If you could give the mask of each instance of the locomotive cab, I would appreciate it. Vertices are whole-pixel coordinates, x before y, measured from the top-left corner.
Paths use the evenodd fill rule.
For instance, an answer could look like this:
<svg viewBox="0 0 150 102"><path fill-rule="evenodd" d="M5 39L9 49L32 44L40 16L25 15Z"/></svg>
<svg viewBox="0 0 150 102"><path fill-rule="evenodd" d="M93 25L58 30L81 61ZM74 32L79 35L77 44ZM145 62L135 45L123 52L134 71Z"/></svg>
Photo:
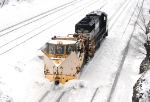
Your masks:
<svg viewBox="0 0 150 102"><path fill-rule="evenodd" d="M52 40L47 43L46 42L45 49L42 50L43 54L44 52L44 63L45 63L44 67L44 71L45 77L52 81L55 81L55 84L58 84L59 82L63 84L69 80L74 79L78 77L79 72L83 59L84 58L79 58L80 52L78 51L79 47L79 45L78 41L70 40Z"/></svg>

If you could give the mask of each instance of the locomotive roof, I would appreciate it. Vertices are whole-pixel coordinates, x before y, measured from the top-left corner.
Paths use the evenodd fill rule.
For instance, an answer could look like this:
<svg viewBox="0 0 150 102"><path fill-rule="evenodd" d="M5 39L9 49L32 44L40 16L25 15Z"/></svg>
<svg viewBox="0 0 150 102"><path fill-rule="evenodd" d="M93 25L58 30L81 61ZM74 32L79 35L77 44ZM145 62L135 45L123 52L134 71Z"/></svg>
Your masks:
<svg viewBox="0 0 150 102"><path fill-rule="evenodd" d="M103 14L106 16L108 15L106 13L99 10L96 11L93 11L86 15L87 16L99 16Z"/></svg>
<svg viewBox="0 0 150 102"><path fill-rule="evenodd" d="M93 25L94 23L93 19L98 19L96 18L102 15L102 14L106 16L108 15L104 12L97 10L98 11L93 11L86 15L82 20L77 23L78 25L82 24L83 26L84 24L87 25L88 24L89 25Z"/></svg>
<svg viewBox="0 0 150 102"><path fill-rule="evenodd" d="M47 43L54 44L60 44L58 43L65 45L70 44L74 44L78 41L70 40L51 40Z"/></svg>

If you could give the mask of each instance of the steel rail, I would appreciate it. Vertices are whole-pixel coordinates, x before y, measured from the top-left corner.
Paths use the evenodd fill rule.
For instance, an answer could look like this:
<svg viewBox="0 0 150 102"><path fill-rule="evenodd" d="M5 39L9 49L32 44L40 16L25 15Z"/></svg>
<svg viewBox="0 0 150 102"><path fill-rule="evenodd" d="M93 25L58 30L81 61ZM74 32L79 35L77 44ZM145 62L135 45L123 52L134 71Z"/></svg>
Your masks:
<svg viewBox="0 0 150 102"><path fill-rule="evenodd" d="M112 17L114 17L117 12L118 12L121 7L123 7L123 6L127 0L125 0L122 4L116 11L108 21L108 22L111 21Z"/></svg>
<svg viewBox="0 0 150 102"><path fill-rule="evenodd" d="M126 30L128 26L131 21L136 9L133 10L135 11L133 12L129 21L122 35L123 38L123 34L124 35ZM135 8L138 6L138 2L136 6Z"/></svg>
<svg viewBox="0 0 150 102"><path fill-rule="evenodd" d="M47 95L50 91L47 91L38 102L42 102L43 100Z"/></svg>
<svg viewBox="0 0 150 102"><path fill-rule="evenodd" d="M9 29L15 27L15 26L21 25L21 26L19 26L19 27L15 28L13 30L11 30L5 33L0 35L1 38L2 36L6 35L20 28L24 27L23 27L35 22L48 16L49 16L59 11L63 10L64 9L75 4L78 3L79 1L72 4L71 4L72 2L70 2L66 4L51 10L49 10L50 11L45 12L22 22L18 23L19 24L13 25L14 26L8 27L7 29L3 30L4 31ZM51 13L51 11L54 11L54 12ZM63 6L65 6L64 8ZM61 7L63 7L62 9ZM38 17L40 17L39 19ZM33 20L34 18L35 20ZM25 24L23 24L24 22ZM23 25L21 25L22 23ZM2 32L1 30L0 32ZM66 5L68 5L66 6ZM59 9L57 10L57 9ZM31 21L29 22L29 21ZM76 1L76 0L75 0ZM69 4L70 4L70 5ZM55 11L56 10L56 11ZM41 17L40 17L41 16ZM35 19L36 18L36 19ZM32 21L33 20L33 21Z"/></svg>
<svg viewBox="0 0 150 102"><path fill-rule="evenodd" d="M66 91L62 92L61 94L56 101L56 102L60 102L61 99L66 92Z"/></svg>
<svg viewBox="0 0 150 102"><path fill-rule="evenodd" d="M113 26L121 15L126 8L128 6L131 1L132 0L129 0L129 1L125 7L124 7L122 11L117 18L114 23L110 26L109 30L111 30Z"/></svg>
<svg viewBox="0 0 150 102"><path fill-rule="evenodd" d="M91 102L93 102L94 99L99 88L100 87L96 88L96 89L92 97Z"/></svg>
<svg viewBox="0 0 150 102"><path fill-rule="evenodd" d="M74 0L72 1L58 7L54 8L42 13L28 19L13 25L9 27L5 28L1 30L0 31L1 32L2 32L9 29L19 25L26 22L38 17L45 14L60 8L67 5L72 3L76 1L78 0ZM72 4L72 5L73 5L74 4ZM0 34L0 36L1 36L1 35Z"/></svg>

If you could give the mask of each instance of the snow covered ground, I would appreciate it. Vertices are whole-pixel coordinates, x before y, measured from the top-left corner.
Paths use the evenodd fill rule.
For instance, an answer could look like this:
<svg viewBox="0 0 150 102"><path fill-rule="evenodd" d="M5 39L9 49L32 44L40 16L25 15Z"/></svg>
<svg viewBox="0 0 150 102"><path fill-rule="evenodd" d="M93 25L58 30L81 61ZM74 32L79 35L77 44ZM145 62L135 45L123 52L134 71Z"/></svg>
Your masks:
<svg viewBox="0 0 150 102"><path fill-rule="evenodd" d="M30 58L25 61L21 58L26 58L26 54L23 53L29 53L28 49L30 49L30 43L37 45L35 48L38 48L38 44L40 48L43 43L35 43L37 41L41 42L45 42L53 36L56 35L66 35L69 33L74 33L74 27L75 23L85 16L85 15L93 10L100 8L100 5L104 4L102 0L92 0L92 2L97 1L98 2L87 8L78 13L72 17L70 17L53 28L45 33L46 37L40 36L35 39L34 39L25 45L11 52L0 57L0 101L12 100L15 102L37 102L45 92L52 89L53 84L48 80L44 78L43 67L43 61L37 56L42 53L36 49L32 53ZM80 79L88 83L87 88L89 87L89 92L94 92L90 90L99 87L98 92L93 102L106 102L109 96L113 82L122 59L124 52L123 52L131 35L133 28L132 21L129 27L125 30L126 27L138 0L131 1L129 0L108 0L108 4L101 10L104 11L108 14L108 19L112 18L113 13L124 3L130 2L126 9L117 22L109 32L109 36L104 40L102 45L96 53L94 58L86 65L84 70ZM23 2L17 3L13 1L7 5L0 9L1 14L0 15L0 30L7 28L7 27L25 20L31 17L61 5L71 1L69 0L62 1L54 0L39 0L37 1L35 0L31 2ZM132 89L134 84L139 76L138 74L139 66L144 57L143 55L134 53L134 50L129 49L125 61L116 86L115 90L111 99L112 102L131 102L132 93ZM80 102L74 99L78 96L77 95L71 96L70 101L66 95L66 101L63 97L64 102L71 102L74 100L74 102ZM114 18L110 23L109 27L115 20ZM87 2L87 0L77 0L83 2ZM77 7L74 4L72 8ZM83 102L82 97L80 97L82 102ZM121 34L125 31L124 35ZM56 28L60 28L59 30ZM26 49L22 48L25 47ZM132 40L131 43L132 46ZM37 53L34 52L37 51Z"/></svg>
<svg viewBox="0 0 150 102"><path fill-rule="evenodd" d="M124 102L131 102L132 100L133 91L133 87L137 81L140 76L141 78L141 75L139 73L139 67L142 61L145 57L144 53L146 54L144 47L142 45L142 41L144 44L145 40L145 36L139 33L141 30L139 26L137 25L136 25L134 33L130 43L129 48L126 59L125 60L122 70L119 77L118 82L116 86L117 86L113 95L112 102L118 102L122 101L123 98ZM148 20L149 22L150 16L148 13L149 9L150 1L146 1L145 0L143 9L145 13L143 14L148 16L145 17L145 20ZM146 100L145 98L144 100ZM143 102L142 100L141 102ZM147 100L146 102L148 102Z"/></svg>

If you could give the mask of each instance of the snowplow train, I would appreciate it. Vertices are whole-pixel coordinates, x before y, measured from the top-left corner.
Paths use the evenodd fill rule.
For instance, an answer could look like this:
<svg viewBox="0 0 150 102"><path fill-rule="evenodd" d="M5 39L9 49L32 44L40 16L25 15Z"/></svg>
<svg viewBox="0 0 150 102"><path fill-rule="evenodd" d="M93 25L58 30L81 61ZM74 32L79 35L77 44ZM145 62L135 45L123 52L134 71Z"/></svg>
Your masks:
<svg viewBox="0 0 150 102"><path fill-rule="evenodd" d="M68 81L74 79L79 78L80 75L83 67L87 63L89 59L93 57L95 52L99 47L102 40L107 36L108 36L107 19L107 15L105 12L99 11L94 11L88 14L75 25L75 33L73 34L69 34L66 36L54 36L50 41L46 43L44 49L43 47L42 51L44 54L44 71L45 77L49 79L50 81L54 81L56 86L57 85L60 83L64 84Z"/></svg>

